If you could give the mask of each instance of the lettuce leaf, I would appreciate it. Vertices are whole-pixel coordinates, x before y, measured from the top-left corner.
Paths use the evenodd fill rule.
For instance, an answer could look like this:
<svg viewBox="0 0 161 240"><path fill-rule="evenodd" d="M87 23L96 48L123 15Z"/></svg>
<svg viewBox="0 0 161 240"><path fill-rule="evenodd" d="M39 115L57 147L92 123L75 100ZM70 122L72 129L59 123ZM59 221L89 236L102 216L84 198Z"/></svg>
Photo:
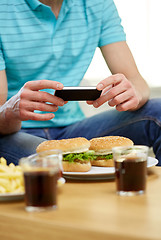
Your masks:
<svg viewBox="0 0 161 240"><path fill-rule="evenodd" d="M97 157L107 160L112 159L113 158L113 154L111 153L112 154L104 155L97 155ZM95 154L95 156L96 156L96 155Z"/></svg>
<svg viewBox="0 0 161 240"><path fill-rule="evenodd" d="M88 152L80 153L73 153L67 154L63 156L63 161L74 162L75 159L77 159L83 162L84 161L88 161L93 160L94 155L94 151L86 151Z"/></svg>
<svg viewBox="0 0 161 240"><path fill-rule="evenodd" d="M75 159L77 159L83 162L84 161L91 161L97 159L97 157L108 160L108 159L112 159L113 158L113 154L103 155L93 155L96 153L93 151L86 151L88 152L80 153L73 153L67 154L63 156L63 161L74 162Z"/></svg>

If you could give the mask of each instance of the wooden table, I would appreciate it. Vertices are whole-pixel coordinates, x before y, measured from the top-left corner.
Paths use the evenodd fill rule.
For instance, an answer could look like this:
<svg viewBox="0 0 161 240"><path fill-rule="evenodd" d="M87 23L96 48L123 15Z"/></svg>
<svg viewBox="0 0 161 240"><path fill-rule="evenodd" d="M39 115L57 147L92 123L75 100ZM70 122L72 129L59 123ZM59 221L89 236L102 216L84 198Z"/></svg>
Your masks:
<svg viewBox="0 0 161 240"><path fill-rule="evenodd" d="M53 211L37 213L29 213L25 212L24 207L25 205L23 201L20 202L0 203L0 239L5 240L17 240L21 239L26 240L30 239L33 240L47 240L51 239L58 240L102 240L106 239L113 240L117 239L122 240L150 240L161 239L161 168L157 167L152 167L148 176L147 187L147 191L145 195L130 197L121 197L116 195L115 190L115 184L114 180L108 180L100 182L79 182L69 181L59 189L58 200L58 209Z"/></svg>

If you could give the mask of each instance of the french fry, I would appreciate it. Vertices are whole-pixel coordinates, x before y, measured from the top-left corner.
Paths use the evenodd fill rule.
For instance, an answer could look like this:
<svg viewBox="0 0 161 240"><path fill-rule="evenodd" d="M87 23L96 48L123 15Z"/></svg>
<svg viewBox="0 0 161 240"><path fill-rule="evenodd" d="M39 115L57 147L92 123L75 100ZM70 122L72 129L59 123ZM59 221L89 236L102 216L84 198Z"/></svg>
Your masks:
<svg viewBox="0 0 161 240"><path fill-rule="evenodd" d="M0 193L20 193L24 192L24 183L23 179L22 170L20 166L16 166L12 163L8 165L7 166L7 162L5 158L1 157L0 160Z"/></svg>
<svg viewBox="0 0 161 240"><path fill-rule="evenodd" d="M1 194L6 193L6 189L4 187L0 186L0 193L3 193Z"/></svg>
<svg viewBox="0 0 161 240"><path fill-rule="evenodd" d="M7 162L5 158L1 157L0 160L0 164L5 165L7 165Z"/></svg>
<svg viewBox="0 0 161 240"><path fill-rule="evenodd" d="M4 187L8 189L10 186L10 180L8 179L0 178L0 186Z"/></svg>

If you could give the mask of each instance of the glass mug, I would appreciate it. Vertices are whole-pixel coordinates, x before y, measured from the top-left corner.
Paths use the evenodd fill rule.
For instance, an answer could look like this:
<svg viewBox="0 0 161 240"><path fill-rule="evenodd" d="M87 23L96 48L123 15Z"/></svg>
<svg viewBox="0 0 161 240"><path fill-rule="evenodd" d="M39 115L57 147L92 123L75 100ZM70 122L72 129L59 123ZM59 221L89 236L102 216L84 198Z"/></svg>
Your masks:
<svg viewBox="0 0 161 240"><path fill-rule="evenodd" d="M113 157L115 166L115 172L116 182L117 194L123 196L131 196L145 193L146 188L147 168L147 164L148 152L149 148L147 146L139 145L133 145L135 146L125 147L115 147L112 149L113 153Z"/></svg>
<svg viewBox="0 0 161 240"><path fill-rule="evenodd" d="M30 212L37 211L41 211L55 209L57 206L57 181L59 177L60 179L60 174L62 170L61 164L62 158L62 152L59 150L48 150L50 151L46 151L39 153L34 154L24 158L20 159L20 165L22 168L23 173L24 177L25 195L26 211Z"/></svg>

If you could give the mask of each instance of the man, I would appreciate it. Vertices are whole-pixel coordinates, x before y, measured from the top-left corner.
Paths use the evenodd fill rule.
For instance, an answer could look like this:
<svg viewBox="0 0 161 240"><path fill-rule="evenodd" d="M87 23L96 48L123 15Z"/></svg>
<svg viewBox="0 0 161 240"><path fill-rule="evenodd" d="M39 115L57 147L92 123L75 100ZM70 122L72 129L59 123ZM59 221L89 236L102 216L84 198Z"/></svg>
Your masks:
<svg viewBox="0 0 161 240"><path fill-rule="evenodd" d="M119 135L131 138L135 144L141 144L152 146L157 158L161 161L161 116L160 112L161 106L161 99L148 101L149 97L149 87L138 71L131 53L127 45L124 31L116 8L113 0L40 0L25 0L15 1L2 0L0 4L0 125L0 155L6 158L10 162L18 163L19 158L34 153L38 144L47 139L58 139L82 136L89 138L108 135ZM86 103L92 105L96 108L107 103L116 109L86 119L77 102L65 102L61 99L54 96L54 90L61 89L65 86L77 86L82 79L93 57L96 47L100 48L112 75L98 83L97 89L102 91L101 97L95 101Z"/></svg>

